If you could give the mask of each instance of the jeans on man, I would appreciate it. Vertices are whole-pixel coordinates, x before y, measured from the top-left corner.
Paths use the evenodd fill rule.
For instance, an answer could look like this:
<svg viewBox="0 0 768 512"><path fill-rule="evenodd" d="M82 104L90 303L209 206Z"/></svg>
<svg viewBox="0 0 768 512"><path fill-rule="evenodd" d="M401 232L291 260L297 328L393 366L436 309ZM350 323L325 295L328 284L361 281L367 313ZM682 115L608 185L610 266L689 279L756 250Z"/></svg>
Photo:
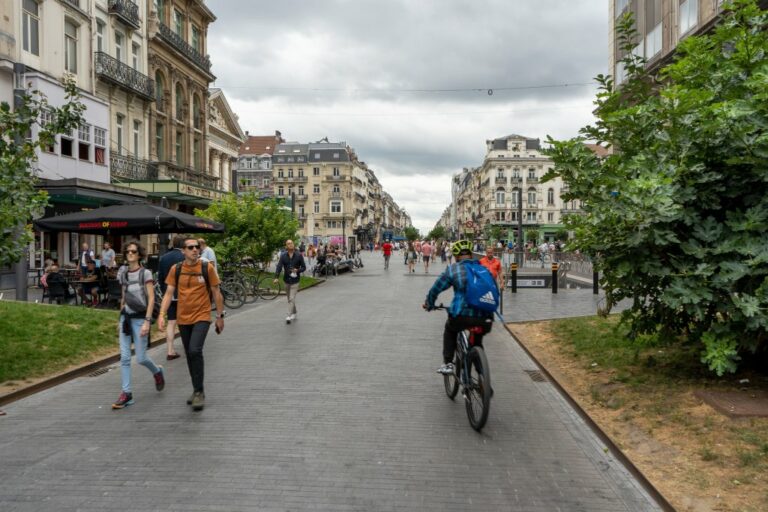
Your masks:
<svg viewBox="0 0 768 512"><path fill-rule="evenodd" d="M178 325L185 353L194 391L204 393L204 370L203 347L211 322L203 321L194 324L182 325Z"/></svg>
<svg viewBox="0 0 768 512"><path fill-rule="evenodd" d="M154 362L148 357L146 353L148 342L148 336L140 336L140 331L145 320L143 317L126 319L130 324L131 334L126 334L122 328L124 317L122 314L119 321L120 328L119 333L122 391L126 393L131 393L131 343L133 339L135 350L137 363L146 367L153 375L160 371Z"/></svg>
<svg viewBox="0 0 768 512"><path fill-rule="evenodd" d="M286 288L286 292L288 304L288 314L291 315L297 313L296 303L295 302L297 293L299 289L299 283L292 284L290 283L285 283Z"/></svg>

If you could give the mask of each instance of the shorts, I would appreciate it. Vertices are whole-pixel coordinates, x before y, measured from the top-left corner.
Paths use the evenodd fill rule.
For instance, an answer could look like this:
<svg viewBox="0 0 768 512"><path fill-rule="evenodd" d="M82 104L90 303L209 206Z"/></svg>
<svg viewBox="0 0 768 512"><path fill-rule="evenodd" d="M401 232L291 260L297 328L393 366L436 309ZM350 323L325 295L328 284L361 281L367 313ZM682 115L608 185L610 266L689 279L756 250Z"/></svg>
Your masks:
<svg viewBox="0 0 768 512"><path fill-rule="evenodd" d="M424 262L427 263L431 262L430 261L431 256L423 255L422 257Z"/></svg>
<svg viewBox="0 0 768 512"><path fill-rule="evenodd" d="M170 321L175 321L177 318L177 301L171 301L171 303L167 311L167 319Z"/></svg>

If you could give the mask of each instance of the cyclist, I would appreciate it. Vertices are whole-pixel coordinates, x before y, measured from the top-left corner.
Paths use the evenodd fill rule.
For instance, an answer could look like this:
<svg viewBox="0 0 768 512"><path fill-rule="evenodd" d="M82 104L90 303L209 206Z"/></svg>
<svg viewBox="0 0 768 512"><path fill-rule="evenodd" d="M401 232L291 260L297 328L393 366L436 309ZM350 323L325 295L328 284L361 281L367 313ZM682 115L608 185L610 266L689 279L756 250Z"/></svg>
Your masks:
<svg viewBox="0 0 768 512"><path fill-rule="evenodd" d="M452 254L456 257L456 262L448 266L438 278L429 291L422 307L429 311L435 308L435 302L439 294L452 286L454 291L454 297L448 312L448 318L445 325L443 336L443 357L444 363L436 372L446 375L454 373L453 359L459 332L474 326L483 326L484 333L475 335L475 345L482 346L483 334L490 332L493 320L493 315L470 307L465 301L464 294L467 284L466 265L481 265L478 261L472 259L472 243L468 240L459 240L452 245Z"/></svg>

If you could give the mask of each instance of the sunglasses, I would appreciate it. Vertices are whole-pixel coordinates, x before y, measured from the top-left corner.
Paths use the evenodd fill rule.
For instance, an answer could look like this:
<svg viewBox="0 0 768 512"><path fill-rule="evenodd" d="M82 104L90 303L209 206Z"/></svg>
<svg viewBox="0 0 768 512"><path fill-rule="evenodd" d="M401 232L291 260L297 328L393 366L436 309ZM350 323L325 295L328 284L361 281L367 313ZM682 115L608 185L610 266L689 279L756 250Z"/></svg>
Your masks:
<svg viewBox="0 0 768 512"><path fill-rule="evenodd" d="M184 247L189 250L199 250L200 248L200 246L198 245L188 245Z"/></svg>
<svg viewBox="0 0 768 512"><path fill-rule="evenodd" d="M138 254L138 250L129 250L131 249L125 251L127 252L125 253L130 254Z"/></svg>

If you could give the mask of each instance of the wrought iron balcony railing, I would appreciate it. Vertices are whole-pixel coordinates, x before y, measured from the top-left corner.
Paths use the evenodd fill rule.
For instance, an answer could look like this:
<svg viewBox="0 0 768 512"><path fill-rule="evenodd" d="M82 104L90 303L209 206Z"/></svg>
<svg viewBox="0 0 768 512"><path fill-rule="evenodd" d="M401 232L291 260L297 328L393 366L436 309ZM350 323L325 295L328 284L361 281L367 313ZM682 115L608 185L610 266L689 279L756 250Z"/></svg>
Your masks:
<svg viewBox="0 0 768 512"><path fill-rule="evenodd" d="M496 177L495 182L496 185L506 185L507 183L507 178L505 177Z"/></svg>
<svg viewBox="0 0 768 512"><path fill-rule="evenodd" d="M170 162L163 162L165 167L164 171L167 177L173 179L203 186L212 189L217 189L218 187L219 178L214 176L209 175L191 168L186 168Z"/></svg>
<svg viewBox="0 0 768 512"><path fill-rule="evenodd" d="M530 176L526 178L526 182L529 183L537 183L539 182L539 178L537 177L530 177Z"/></svg>
<svg viewBox="0 0 768 512"><path fill-rule="evenodd" d="M209 56L204 56L196 49L184 40L181 36L177 34L168 26L161 22L159 25L159 33L161 38L170 45L205 72L210 73L211 64Z"/></svg>
<svg viewBox="0 0 768 512"><path fill-rule="evenodd" d="M98 77L106 81L111 82L120 87L128 91L136 94L148 101L154 101L154 81L146 75L121 62L104 52L95 52L95 71Z"/></svg>
<svg viewBox="0 0 768 512"><path fill-rule="evenodd" d="M113 181L120 181L124 180L135 181L150 181L157 180L158 176L158 171L155 163L125 155L121 155L113 151L110 155L110 175Z"/></svg>
<svg viewBox="0 0 768 512"><path fill-rule="evenodd" d="M308 198L309 197L305 194L297 194L296 196L296 200L299 201L306 201Z"/></svg>
<svg viewBox="0 0 768 512"><path fill-rule="evenodd" d="M114 14L126 24L136 29L140 29L139 6L131 0L109 0L108 6L110 14Z"/></svg>
<svg viewBox="0 0 768 512"><path fill-rule="evenodd" d="M350 177L341 175L339 176L334 176L330 175L332 176L325 176L325 180L328 181L344 181L348 179Z"/></svg>

